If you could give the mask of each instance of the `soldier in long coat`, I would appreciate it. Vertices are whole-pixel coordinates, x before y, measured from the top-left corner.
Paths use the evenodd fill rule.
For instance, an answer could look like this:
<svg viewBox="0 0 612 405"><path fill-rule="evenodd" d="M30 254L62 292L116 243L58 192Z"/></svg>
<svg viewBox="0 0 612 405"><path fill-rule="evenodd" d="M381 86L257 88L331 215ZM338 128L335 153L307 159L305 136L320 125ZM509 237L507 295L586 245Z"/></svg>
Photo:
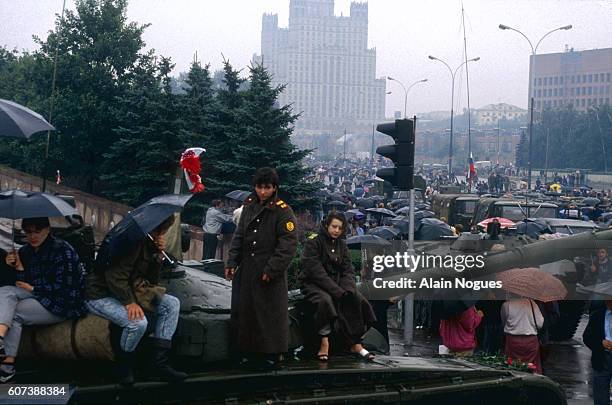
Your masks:
<svg viewBox="0 0 612 405"><path fill-rule="evenodd" d="M263 357L264 366L275 366L280 354L288 351L288 336L289 332L287 270L295 254L297 246L297 235L295 215L290 207L277 197L279 179L273 168L259 168L252 180L256 191L245 200L238 227L234 234L225 270L226 278L232 280L232 329L235 348L246 358Z"/></svg>
<svg viewBox="0 0 612 405"><path fill-rule="evenodd" d="M301 269L300 278L302 292L307 300L315 306L314 323L321 340L321 344L318 354L319 360L324 361L328 360L329 352L329 337L334 330L339 341L350 347L351 352L369 360L374 357L361 345L361 338L365 333L376 321L376 317L370 304L356 289L355 271L350 259L348 248L344 239L346 227L346 219L341 213L331 212L322 224L319 234L315 237L306 242L301 260Z"/></svg>

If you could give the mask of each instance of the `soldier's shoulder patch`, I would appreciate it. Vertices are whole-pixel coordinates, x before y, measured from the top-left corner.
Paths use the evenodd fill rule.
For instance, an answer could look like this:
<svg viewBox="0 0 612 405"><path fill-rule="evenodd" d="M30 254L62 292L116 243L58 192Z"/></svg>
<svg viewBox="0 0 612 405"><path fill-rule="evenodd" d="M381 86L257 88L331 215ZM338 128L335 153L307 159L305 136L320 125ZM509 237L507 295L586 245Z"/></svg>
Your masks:
<svg viewBox="0 0 612 405"><path fill-rule="evenodd" d="M312 239L311 240L316 238L318 235L317 233L313 233L309 235L308 238L308 239Z"/></svg>
<svg viewBox="0 0 612 405"><path fill-rule="evenodd" d="M286 203L284 201L279 199L276 203L276 205L281 205Z"/></svg>
<svg viewBox="0 0 612 405"><path fill-rule="evenodd" d="M292 221L288 221L286 224L286 227L287 231L291 232L294 231L295 227L295 225Z"/></svg>

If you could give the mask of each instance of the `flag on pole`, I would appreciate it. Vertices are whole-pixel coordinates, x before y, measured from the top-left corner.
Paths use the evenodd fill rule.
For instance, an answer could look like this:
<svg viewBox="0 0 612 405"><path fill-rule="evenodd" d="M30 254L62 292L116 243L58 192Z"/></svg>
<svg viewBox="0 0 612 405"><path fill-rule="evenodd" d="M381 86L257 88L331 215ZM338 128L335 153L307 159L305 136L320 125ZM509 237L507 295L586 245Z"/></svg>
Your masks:
<svg viewBox="0 0 612 405"><path fill-rule="evenodd" d="M469 164L468 173L468 179L472 180L474 178L478 175L477 174L474 163L472 154L470 152L470 155L468 159L468 166Z"/></svg>

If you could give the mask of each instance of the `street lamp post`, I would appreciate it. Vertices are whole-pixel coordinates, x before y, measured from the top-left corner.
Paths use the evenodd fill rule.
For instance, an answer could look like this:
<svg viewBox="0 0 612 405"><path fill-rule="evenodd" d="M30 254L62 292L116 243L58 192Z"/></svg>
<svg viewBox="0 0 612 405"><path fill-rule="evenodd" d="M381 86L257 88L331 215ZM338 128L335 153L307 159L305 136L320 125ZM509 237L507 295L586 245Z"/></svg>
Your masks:
<svg viewBox="0 0 612 405"><path fill-rule="evenodd" d="M412 87L419 83L427 82L428 80L429 79L425 79L419 80L413 83L412 83L407 89L402 82L398 80L391 77L386 78L390 81L394 81L398 83L402 86L403 89L405 94L404 111L404 119L407 119L407 97L408 93Z"/></svg>
<svg viewBox="0 0 612 405"><path fill-rule="evenodd" d="M463 62L454 70L444 61L436 57L430 55L427 57L431 60L438 61L444 64L448 69L451 75L451 109L450 132L449 149L448 168L449 178L451 178L452 170L453 146L453 137L454 103L454 98L455 78L456 74L460 68L469 62L475 62L480 60L480 56Z"/></svg>
<svg viewBox="0 0 612 405"><path fill-rule="evenodd" d="M533 131L534 109L535 87L535 83L532 84L533 80L535 77L535 66L537 50L544 38L545 38L554 32L562 30L568 30L572 28L572 24L554 29L548 32L540 38L535 47L526 35L517 29L511 27L500 23L499 29L504 30L511 30L517 32L527 40L531 48L532 52L529 75L529 87L533 86L533 92L529 93L530 111L529 125L528 158L528 190L531 190L531 182L532 174L531 176L532 160L532 139Z"/></svg>

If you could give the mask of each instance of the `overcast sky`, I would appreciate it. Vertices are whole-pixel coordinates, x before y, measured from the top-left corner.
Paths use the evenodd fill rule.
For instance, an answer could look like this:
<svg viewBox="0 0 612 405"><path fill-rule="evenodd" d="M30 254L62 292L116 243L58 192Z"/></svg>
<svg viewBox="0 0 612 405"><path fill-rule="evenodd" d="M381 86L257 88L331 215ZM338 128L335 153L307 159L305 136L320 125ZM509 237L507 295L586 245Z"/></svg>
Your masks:
<svg viewBox="0 0 612 405"><path fill-rule="evenodd" d="M566 45L577 50L612 47L612 0L465 0L468 58L481 57L479 62L469 64L471 107L479 107L489 103L506 102L525 108L527 104L527 88L529 45L517 32L498 30L500 23L522 30L535 44L548 30L572 23L573 30L555 32L541 43L538 53L562 52ZM441 63L431 61L426 57L431 54L445 60L454 67L463 62L463 38L460 0L369 0L369 45L377 49L377 76L392 76L408 85L422 78L429 79L427 83L417 85L409 92L408 114L450 109L450 73ZM145 42L160 54L171 57L176 64L176 72L187 70L196 50L201 61L210 63L214 70L221 66L221 52L237 67L246 67L254 54L260 52L261 17L264 12L279 14L280 26L287 26L289 0L130 0L128 14L129 20L152 24L144 34ZM13 48L34 50L32 35L44 36L54 25L55 13L61 13L62 0L0 0L0 44ZM396 83L388 82L387 112L403 109L403 91ZM457 74L456 106L460 109L467 106L465 77ZM336 0L336 14L349 15L350 0ZM67 0L67 7L74 8L74 0Z"/></svg>

